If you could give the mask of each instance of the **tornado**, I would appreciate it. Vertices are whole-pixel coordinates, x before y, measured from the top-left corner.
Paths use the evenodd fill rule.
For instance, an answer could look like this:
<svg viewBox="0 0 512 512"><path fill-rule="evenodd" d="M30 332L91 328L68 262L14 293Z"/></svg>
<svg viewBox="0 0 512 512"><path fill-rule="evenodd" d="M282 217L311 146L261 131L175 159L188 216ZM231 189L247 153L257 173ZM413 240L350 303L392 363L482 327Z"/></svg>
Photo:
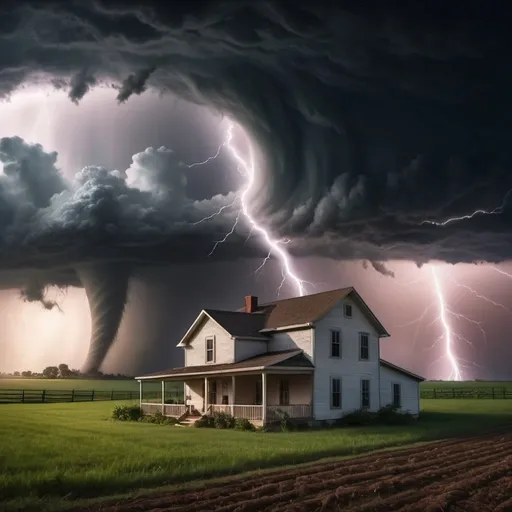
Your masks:
<svg viewBox="0 0 512 512"><path fill-rule="evenodd" d="M100 368L114 342L122 319L128 296L128 288L130 273L128 267L118 264L102 264L84 267L77 269L77 274L85 290L89 304L91 316L91 336L88 354L81 371L86 374L97 372Z"/></svg>

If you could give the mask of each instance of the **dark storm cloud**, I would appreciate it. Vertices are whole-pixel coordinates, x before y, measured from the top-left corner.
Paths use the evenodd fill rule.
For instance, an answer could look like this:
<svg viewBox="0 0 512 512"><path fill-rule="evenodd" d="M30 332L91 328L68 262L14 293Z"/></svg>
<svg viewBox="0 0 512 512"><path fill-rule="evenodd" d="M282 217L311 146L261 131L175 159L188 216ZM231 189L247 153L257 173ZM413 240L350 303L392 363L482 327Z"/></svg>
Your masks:
<svg viewBox="0 0 512 512"><path fill-rule="evenodd" d="M96 78L87 71L89 70L82 70L75 75L72 79L70 84L69 97L75 104L78 104L81 99L82 99L92 86L96 85Z"/></svg>
<svg viewBox="0 0 512 512"><path fill-rule="evenodd" d="M319 3L225 2L176 2L171 3L100 2L83 4L55 1L46 4L18 2L0 38L0 86L6 94L25 82L47 80L53 83L71 83L72 90L83 91L83 69L93 69L98 83L117 83L120 102L149 86L222 111L243 125L262 153L250 207L277 235L293 238L288 247L295 254L321 254L337 258L361 258L376 262L403 257L422 263L434 257L448 261L500 261L512 255L511 218L509 205L495 215L480 215L442 226L422 223L426 219L441 221L478 209L494 209L512 186L511 153L508 134L512 113L509 97L512 75L503 52L512 40L507 13L492 7L483 10L474 3L461 9L456 5L431 10L428 3L415 2L404 11L383 7L372 10ZM51 207L33 219L37 231L26 231L26 241L39 247L27 261L36 266L42 241L45 252L68 237L61 264L79 258L118 258L128 245L130 257L172 259L195 253L195 243L205 238L190 236L190 224L197 216L186 199L176 195L173 180L160 185L159 194L129 187L121 174L93 167L81 171L76 189L62 191L52 199ZM234 240L230 251L233 258L245 247ZM146 247L156 242L167 248L152 252ZM174 191L171 199L165 199L167 186ZM206 222L196 228L211 231ZM154 168L147 176L161 176Z"/></svg>
<svg viewBox="0 0 512 512"><path fill-rule="evenodd" d="M141 95L146 89L146 83L149 78L156 68L151 66L150 68L142 69L137 73L129 75L123 82L121 88L117 97L118 102L123 103L133 94Z"/></svg>

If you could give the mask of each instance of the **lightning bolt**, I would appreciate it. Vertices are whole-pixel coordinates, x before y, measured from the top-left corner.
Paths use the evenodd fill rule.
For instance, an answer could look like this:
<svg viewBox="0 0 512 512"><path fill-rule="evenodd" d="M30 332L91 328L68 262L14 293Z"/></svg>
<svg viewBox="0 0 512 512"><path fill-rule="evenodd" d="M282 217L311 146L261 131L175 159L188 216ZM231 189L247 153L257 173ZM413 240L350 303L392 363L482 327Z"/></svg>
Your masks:
<svg viewBox="0 0 512 512"><path fill-rule="evenodd" d="M452 223L464 220L471 219L479 215L497 215L502 214L512 192L511 188L505 195L501 205L497 207L492 210L486 210L480 209L476 210L469 214L457 217L450 218L446 220L441 222L426 220L422 221L420 225L428 224L438 226L445 226Z"/></svg>
<svg viewBox="0 0 512 512"><path fill-rule="evenodd" d="M448 312L442 288L441 287L436 268L431 265L431 272L438 301L439 307L439 318L442 324L444 332L445 347L446 355L450 364L452 369L451 380L457 381L462 380L462 374L457 359L454 355L452 350L453 338L453 333L448 318Z"/></svg>
<svg viewBox="0 0 512 512"><path fill-rule="evenodd" d="M242 156L233 143L233 136L234 124L229 118L224 140L215 154L203 161L187 165L188 168L204 165L217 158L221 153L222 149L226 148L237 165L238 172L247 179L246 184L231 204L225 205L212 214L196 222L198 224L214 218L228 208L233 206L237 200L240 200L241 206L232 227L221 240L216 241L212 250L209 255L213 254L218 245L225 242L234 232L242 215L250 228L249 236L255 232L262 236L269 250L268 254L255 272L260 271L273 254L282 262L282 280L277 290L278 296L286 280L290 280L299 296L304 296L306 281L300 278L293 269L291 258L285 249L280 246L290 243L289 239L275 239L268 230L255 219L250 210L248 196L254 184L255 176L255 161L252 146L249 141L249 156L247 160Z"/></svg>

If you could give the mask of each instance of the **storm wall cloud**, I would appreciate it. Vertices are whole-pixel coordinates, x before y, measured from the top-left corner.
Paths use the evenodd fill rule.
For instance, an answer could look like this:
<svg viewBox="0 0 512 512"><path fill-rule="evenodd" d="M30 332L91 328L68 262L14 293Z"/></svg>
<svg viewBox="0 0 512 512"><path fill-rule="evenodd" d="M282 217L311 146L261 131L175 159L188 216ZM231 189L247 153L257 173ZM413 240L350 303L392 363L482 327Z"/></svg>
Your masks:
<svg viewBox="0 0 512 512"><path fill-rule="evenodd" d="M21 2L1 43L5 49L0 57L0 83L6 95L30 80L68 82L72 99L79 100L93 83L117 84L120 102L150 87L171 92L224 113L242 125L262 153L253 199L253 211L278 235L293 237L292 254L318 253L337 258L412 259L421 263L433 258L449 261L501 261L510 257L510 208L492 217L479 216L446 226L423 224L426 219L441 221L480 209L495 209L512 183L509 170L511 157L503 128L511 123L510 101L506 101L512 78L498 49L505 47L511 38L503 12L489 10L484 17L476 7L445 7L435 15L428 13L420 2L405 10L326 7L301 2L294 6L271 2L178 4L172 8L163 2L140 6L115 2L95 2L75 10L72 3L54 1L47 10L35 3ZM27 38L27 25L37 38Z"/></svg>
<svg viewBox="0 0 512 512"><path fill-rule="evenodd" d="M101 1L79 4L57 0L44 4L24 0L13 5L8 22L0 26L0 95L15 94L21 87L47 84L68 91L70 100L79 104L93 87L108 87L117 90L117 103L129 102L149 89L172 94L225 115L239 125L250 138L256 156L255 184L249 195L251 213L276 236L290 239L287 249L293 256L325 256L339 260L367 260L379 273L392 277L385 261L401 259L423 264L435 258L449 263L510 260L512 253L511 173L512 151L508 134L512 119L510 97L512 74L502 50L512 43L508 7L480 10L477 2L464 6L445 6L435 12L423 1L399 11L385 7L370 9L348 2L329 6L307 2L148 2L142 7L134 2ZM178 147L133 148L129 169L110 169L92 161L69 181L57 166L57 155L14 136L0 140L0 273L16 271L17 280L0 277L0 286L19 286L27 300L43 299L45 286L83 285L78 268L100 268L122 262L127 268L204 260L214 243L226 235L237 216L237 190L199 201L187 196L187 166L180 160ZM266 254L241 222L232 236L214 252L213 259L236 259ZM111 284L119 290L115 318L125 300L128 277ZM97 329L115 337L115 321Z"/></svg>

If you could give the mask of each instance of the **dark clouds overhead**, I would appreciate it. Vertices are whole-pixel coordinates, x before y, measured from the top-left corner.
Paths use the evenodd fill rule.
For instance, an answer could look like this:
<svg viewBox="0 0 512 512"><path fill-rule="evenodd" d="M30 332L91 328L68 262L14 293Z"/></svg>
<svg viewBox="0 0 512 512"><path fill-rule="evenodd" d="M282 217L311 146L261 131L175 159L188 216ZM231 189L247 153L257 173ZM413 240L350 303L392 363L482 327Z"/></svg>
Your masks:
<svg viewBox="0 0 512 512"><path fill-rule="evenodd" d="M386 6L373 10L322 3L216 2L92 2L19 2L0 26L0 92L10 94L23 84L43 81L68 86L70 97L78 101L95 84L116 85L121 103L149 87L171 92L222 112L239 121L258 146L258 172L250 207L276 234L294 239L287 247L295 254L321 254L339 258L360 258L378 262L399 257L423 262L435 257L446 261L505 260L512 255L511 214L508 204L495 215L480 215L442 226L427 223L499 206L512 184L509 132L512 110L509 98L512 80L505 49L511 44L507 13L483 3L428 9L429 2L416 2L404 12ZM23 194L23 208L13 208L12 189L4 180L0 185L2 217L0 232L3 246L0 265L7 265L14 250L24 254L18 261L36 268L49 255L62 266L81 260L131 258L136 261L161 260L177 261L192 254L205 254L210 243L232 218L222 218L190 228L204 210L210 213L233 198L224 196L197 204L183 196L180 167L169 163L169 149L153 149L134 158L134 182L121 173L95 167L84 168L73 184L55 184L53 197L44 199L31 191L30 157L18 158L15 185ZM224 254L233 257L253 251L235 238ZM3 145L18 145L20 151L30 151L19 141L7 140ZM196 251L198 241L206 250ZM142 174L136 169L144 161ZM32 248L25 254L20 247Z"/></svg>

